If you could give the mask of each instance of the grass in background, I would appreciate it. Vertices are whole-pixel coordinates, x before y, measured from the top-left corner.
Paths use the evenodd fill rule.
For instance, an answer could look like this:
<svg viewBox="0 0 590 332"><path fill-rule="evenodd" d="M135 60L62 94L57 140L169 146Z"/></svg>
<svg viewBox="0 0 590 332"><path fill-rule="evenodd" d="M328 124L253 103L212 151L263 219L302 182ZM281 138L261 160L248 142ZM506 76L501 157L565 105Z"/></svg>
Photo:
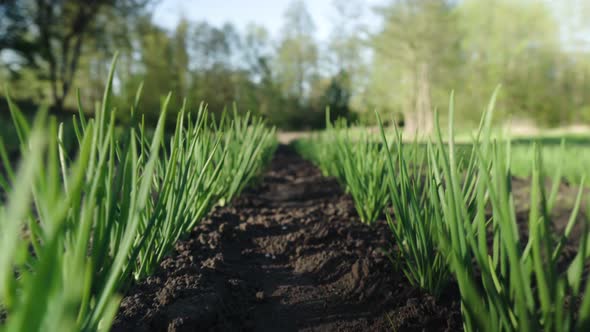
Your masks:
<svg viewBox="0 0 590 332"><path fill-rule="evenodd" d="M590 176L590 153L590 133L584 134L574 134L562 131L551 130L528 136L517 135L512 137L509 133L490 127L490 139L500 142L511 141L512 145L511 149L512 173L516 176L526 178L532 176L532 165L530 161L533 157L533 145L536 144L540 150L544 169L551 174L561 167L563 174L563 179L572 185L577 185L583 177L589 180ZM457 154L465 154L462 158L467 160L472 150L473 135L477 135L477 129L475 132L455 134L455 148ZM377 143L382 141L380 132L362 127L352 127L348 129L351 140L367 137ZM411 135L406 135L401 139L410 146L404 150L408 151L413 147L415 142L419 142L415 146L425 151L419 153L426 153L428 141L436 137L431 137ZM392 127L384 129L387 140L392 142L398 138ZM445 141L449 134L448 129L441 128L441 133ZM312 137L316 140L318 136L323 136L325 140L329 140L326 134L321 132ZM590 181L586 181L585 185L590 187ZM415 136L409 140L409 136Z"/></svg>
<svg viewBox="0 0 590 332"><path fill-rule="evenodd" d="M532 166L530 161L535 158L535 152L531 145L536 144L538 150L542 161L543 168L548 172L553 172L561 168L564 179L568 184L575 185L579 184L583 178L590 179L590 140L582 144L572 143L567 137L563 139L563 147L559 145L545 145L546 143L539 144L535 141L524 144L515 144L512 148L511 158L513 174L520 177L528 177L532 176L533 172ZM585 185L589 186L590 182L585 181Z"/></svg>

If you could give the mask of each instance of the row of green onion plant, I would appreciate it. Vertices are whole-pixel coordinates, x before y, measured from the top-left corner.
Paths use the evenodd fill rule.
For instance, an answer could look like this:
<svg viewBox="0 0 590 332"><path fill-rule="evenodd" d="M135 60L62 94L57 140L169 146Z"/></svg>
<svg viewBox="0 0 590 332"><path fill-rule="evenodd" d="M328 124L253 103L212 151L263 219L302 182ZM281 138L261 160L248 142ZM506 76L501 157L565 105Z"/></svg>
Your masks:
<svg viewBox="0 0 590 332"><path fill-rule="evenodd" d="M326 113L327 129L318 137L308 140L301 140L296 143L296 147L300 154L316 163L322 170L325 175L336 177L353 199L357 213L363 223L372 224L382 214L385 207L388 203L388 192L386 184L387 168L383 145L375 144L369 135L362 134L357 137L351 137L346 122L342 119L337 120L335 124L330 123L329 109Z"/></svg>
<svg viewBox="0 0 590 332"><path fill-rule="evenodd" d="M434 294L441 292L451 272L459 286L465 331L587 331L590 323L590 288L583 274L590 254L587 220L583 226L579 239L577 256L563 268L562 250L571 237L575 224L581 220L578 214L582 199L582 182L564 233L555 235L552 226L552 210L555 205L562 174L558 167L552 175L552 187L547 191L539 146L534 146L528 220L518 220L512 190L511 145L509 140L499 143L491 140L491 126L496 92L486 111L469 153L460 153L454 142L454 97L451 96L448 140L444 142L436 115L435 143L427 142L423 148L428 157L408 158L400 133L394 137L397 158L390 156L390 177L391 199L396 220L388 219L396 241L403 269L410 282ZM519 224L528 224L528 236L519 232ZM381 126L382 141L387 146L388 142ZM415 144L410 150L419 150Z"/></svg>
<svg viewBox="0 0 590 332"><path fill-rule="evenodd" d="M362 221L372 223L384 212L398 248L392 254L392 261L403 270L409 282L434 294L439 294L450 279L450 272L446 261L437 248L436 228L441 218L429 199L430 188L436 188L436 182L423 176L428 170L428 162L427 155L417 140L409 146L402 142L401 133L397 130L387 135L381 125L382 144L372 139L372 135L367 132L358 131L351 135L346 122L342 119L338 119L332 124L329 120L329 112L327 112L327 129L309 139L302 139L295 142L296 148L301 155L317 164L325 175L335 176L351 195L358 213ZM390 144L385 136L394 136L395 144ZM385 208L391 206L396 221Z"/></svg>
<svg viewBox="0 0 590 332"><path fill-rule="evenodd" d="M324 176L330 176L334 177L343 185L345 185L345 180L344 171L340 164L339 154L339 150L334 147L334 143L338 141L344 140L343 135L347 126L346 120L341 118L336 119L333 124L330 120L329 110L326 111L326 128L323 132L314 133L311 138L296 140L293 144L298 153L304 158L313 162L321 171Z"/></svg>
<svg viewBox="0 0 590 332"><path fill-rule="evenodd" d="M579 222L578 213L582 197L582 183L564 233L557 236L552 229L552 210L555 204L562 171L558 168L552 176L552 187L548 192L545 188L545 178L538 146L534 146L535 155L533 159L528 220L518 220L516 213L516 208L511 186L512 177L510 155L510 142L497 143L490 140L490 126L495 96L484 117L481 135L475 139L474 146L473 181L469 182L470 191L463 190L462 175L457 164L453 134L454 101L451 96L448 150L444 149L440 126L436 126L437 140L428 153L432 163L431 176L437 179L438 189L432 192L431 198L439 208L442 218L438 241L439 247L446 257L460 289L465 331L586 331L590 329L590 288L584 280L583 272L590 253L588 241L588 223L586 222L580 235L577 256L564 268L560 268L561 253L573 230L575 223ZM528 239L519 232L519 222L528 223Z"/></svg>
<svg viewBox="0 0 590 332"><path fill-rule="evenodd" d="M246 185L256 179L260 169L264 165L269 162L276 149L275 128L268 129L262 118L252 116L249 112L244 115L238 115L237 111L234 106L234 113L226 113L221 122L221 126L224 136L221 142L223 149L218 151L219 158L221 158L221 154L225 153L224 162L224 166L221 170L221 174L219 184L221 190L219 203L223 205L231 200L243 190Z"/></svg>
<svg viewBox="0 0 590 332"><path fill-rule="evenodd" d="M441 223L441 216L436 206L429 196L431 192L437 188L436 178L428 177L430 164L423 149L416 140L411 144L404 143L401 132L395 128L394 136L395 143L391 150L379 115L377 114L381 135L390 175L387 177L385 186L389 187L389 196L395 220L390 213L386 213L387 221L398 249L394 251L394 263L399 266L411 284L425 290L434 295L439 295L444 289L450 278L450 273L444 257L437 247L437 233L438 227Z"/></svg>
<svg viewBox="0 0 590 332"><path fill-rule="evenodd" d="M394 135L386 135L381 124L381 153L385 156L387 171L371 169L367 173L355 167L359 159L370 164L380 157L357 146L371 144L369 140L351 139L342 123L327 128L326 132L311 139L297 142L296 146L303 155L317 163L326 174L336 176L353 195L357 209L362 209L372 188L366 185L377 179L387 187L393 217L385 212L397 246L393 258L411 283L435 295L439 295L453 278L460 292L465 331L590 331L590 288L586 277L590 253L589 223L578 215L582 201L583 180L576 198L568 223L562 234L554 234L552 216L562 178L562 169L558 166L551 175L544 173L540 146L533 146L532 171L528 220L518 219L512 185L511 144L509 139L498 141L492 140L492 117L497 92L495 91L470 147L457 146L454 141L454 95L449 106L449 139L443 140L437 113L434 141L404 143L401 133L395 129ZM565 244L572 241L572 233L578 222L583 222L578 239L578 254L569 261L562 254ZM545 189L545 177L551 176L551 188ZM528 234L522 232L520 225L527 225ZM378 149L378 143L373 143L374 149Z"/></svg>
<svg viewBox="0 0 590 332"><path fill-rule="evenodd" d="M9 104L21 143L21 160L18 167L13 169L4 145L0 143L0 155L4 169L0 182L7 199L0 207L0 331L108 331L117 312L121 293L129 283L149 275L182 235L190 231L214 205L226 198L239 194L246 182L260 172L263 163L254 160L266 160L276 145L273 131L258 120L233 120L251 129L239 128L229 122L227 126L214 125L203 106L194 117L183 107L178 113L174 133L166 134L165 126L169 96L164 100L158 122L154 132L147 130L138 111L141 87L131 108L131 122L116 126L116 110L112 109L110 100L115 58L109 76L102 103L96 106L94 118L87 120L82 109L74 121L77 151L73 157L64 147L62 126L41 111L31 127L13 103ZM228 173L227 167L242 173L234 189L221 176ZM230 138L241 134L239 143L250 155L238 159ZM235 158L242 162L226 163L226 159Z"/></svg>

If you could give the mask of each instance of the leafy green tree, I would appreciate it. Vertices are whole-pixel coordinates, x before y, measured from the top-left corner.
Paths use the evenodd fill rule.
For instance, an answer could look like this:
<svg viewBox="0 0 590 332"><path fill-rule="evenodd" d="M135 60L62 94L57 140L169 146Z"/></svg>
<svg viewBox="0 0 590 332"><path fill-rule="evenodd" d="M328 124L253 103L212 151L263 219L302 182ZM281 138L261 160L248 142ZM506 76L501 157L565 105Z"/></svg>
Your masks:
<svg viewBox="0 0 590 332"><path fill-rule="evenodd" d="M247 26L242 42L242 56L248 72L251 85L248 96L248 109L255 110L260 114L265 116L273 123L279 123L283 100L281 93L281 88L276 78L276 74L272 65L275 58L269 32L262 26L251 24Z"/></svg>
<svg viewBox="0 0 590 332"><path fill-rule="evenodd" d="M72 86L86 42L101 32L103 25L96 24L99 16L108 13L125 16L134 15L147 5L150 0L103 0L85 1L63 0L9 0L0 2L0 46L0 50L9 50L18 55L21 65L35 69L39 80L49 82L51 98L54 108L61 110Z"/></svg>
<svg viewBox="0 0 590 332"><path fill-rule="evenodd" d="M312 81L317 78L318 50L314 37L315 25L311 16L302 0L296 0L291 2L284 15L284 24L282 32L282 36L277 50L276 65L279 80L285 95L297 98L302 105L305 102L309 94Z"/></svg>
<svg viewBox="0 0 590 332"><path fill-rule="evenodd" d="M457 17L453 2L445 0L399 0L378 8L377 13L383 17L383 28L373 37L372 45L375 52L371 75L372 79L368 87L368 94L378 108L390 108L385 111L403 111L406 126L427 133L432 130L432 111L441 101L437 96L448 94L450 77L460 56L458 45L460 36L457 30Z"/></svg>
<svg viewBox="0 0 590 332"><path fill-rule="evenodd" d="M240 36L233 25L227 24L219 28L202 21L194 27L189 37L189 51L193 60L190 66L191 72L190 99L198 103L202 101L206 103L211 111L220 112L224 109L232 106L234 102L240 103L241 96L239 93L241 89L240 84L245 83L245 73L234 64L234 60L240 45Z"/></svg>
<svg viewBox="0 0 590 332"><path fill-rule="evenodd" d="M503 84L503 91L500 106L505 113L525 115L533 117L543 117L542 113L546 112L551 103L543 104L547 101L543 96L551 90L555 79L546 75L554 69L556 56L559 52L559 29L557 23L546 5L538 1L518 0L467 0L460 6L461 28L465 33L462 43L462 51L465 55L465 62L463 68L465 85L477 87L469 92L473 104L487 98L496 85ZM479 118L478 114L473 118Z"/></svg>
<svg viewBox="0 0 590 332"><path fill-rule="evenodd" d="M157 113L160 108L161 100L172 88L177 82L177 73L176 69L178 65L175 61L175 56L179 50L174 50L174 41L164 29L154 25L149 17L144 17L139 23L138 30L139 38L139 53L141 56L140 68L134 74L138 76L139 81L143 81L143 90L142 99L140 104L142 112L146 114L152 119L157 118ZM183 96L174 91L174 97L172 101L171 109L177 109L181 102ZM132 92L136 87L132 87L129 88ZM128 94L129 98L134 95Z"/></svg>
<svg viewBox="0 0 590 332"><path fill-rule="evenodd" d="M342 118L350 119L351 117L350 103L351 95L351 84L350 77L346 71L341 71L340 73L332 78L321 99L322 104L330 108L330 114L333 119Z"/></svg>
<svg viewBox="0 0 590 332"><path fill-rule="evenodd" d="M333 6L334 10L332 20L334 26L329 39L326 52L329 58L332 80L325 94L333 114L340 114L349 118L352 110L359 112L367 110L364 92L369 79L367 62L370 57L369 49L366 39L368 32L368 28L363 22L365 7L360 0L343 1L333 0ZM335 95L339 95L337 103L334 99ZM342 104L346 100L346 110Z"/></svg>
<svg viewBox="0 0 590 332"><path fill-rule="evenodd" d="M363 40L364 35L368 28L361 22L364 6L359 0L343 1L334 0L333 5L334 11L332 21L334 26L329 39L327 52L330 57L331 67L335 74L345 71L351 75L360 71L363 64L366 53L366 46Z"/></svg>
<svg viewBox="0 0 590 332"><path fill-rule="evenodd" d="M190 56L188 52L188 35L190 26L188 21L186 19L182 19L177 26L172 37L173 59L173 70L175 73L175 78L171 90L183 97L188 96L189 92L189 72Z"/></svg>

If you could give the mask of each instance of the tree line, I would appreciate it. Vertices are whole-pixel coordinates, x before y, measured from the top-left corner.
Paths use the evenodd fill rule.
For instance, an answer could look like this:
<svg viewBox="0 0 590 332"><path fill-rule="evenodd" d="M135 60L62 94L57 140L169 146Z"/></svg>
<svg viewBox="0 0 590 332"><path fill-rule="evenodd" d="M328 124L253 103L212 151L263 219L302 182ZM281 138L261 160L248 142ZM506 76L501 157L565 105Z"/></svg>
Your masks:
<svg viewBox="0 0 590 332"><path fill-rule="evenodd" d="M110 60L116 50L120 56L115 87L115 104L122 108L131 103L139 86L143 85L141 110L148 118L157 118L162 96L173 91L172 109L178 109L185 99L192 106L204 101L213 113L234 107L263 115L270 122L284 129L322 128L326 106L336 116L346 117L353 121L372 123L374 108L409 127L427 131L432 127L432 110L446 107L450 91L455 90L460 117L466 124L475 122L494 88L501 83L500 113L505 117L531 119L541 125L555 126L572 123L590 122L590 43L581 31L589 31L590 5L585 1L568 0L555 4L540 0L392 0L376 8L367 8L362 1L334 1L331 18L334 29L327 40L318 40L314 21L303 0L293 0L283 14L283 28L273 35L263 26L252 23L241 30L230 22L220 26L182 19L173 30L164 29L152 20L156 4L150 0L4 0L0 4L0 80L8 82L12 96L26 105L48 104L56 112L67 112L76 106L75 87L79 88L84 108L89 111L100 98ZM379 27L368 26L362 15L372 10L381 20Z"/></svg>

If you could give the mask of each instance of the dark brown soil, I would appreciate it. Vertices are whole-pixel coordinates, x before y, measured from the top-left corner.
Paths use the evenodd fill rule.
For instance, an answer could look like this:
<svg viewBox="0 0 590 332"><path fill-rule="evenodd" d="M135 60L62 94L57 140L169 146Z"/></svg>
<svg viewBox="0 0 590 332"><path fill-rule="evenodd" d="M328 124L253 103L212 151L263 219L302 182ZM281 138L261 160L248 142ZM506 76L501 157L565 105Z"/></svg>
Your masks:
<svg viewBox="0 0 590 332"><path fill-rule="evenodd" d="M409 331L456 331L461 329L458 293L453 287L438 301L410 286L384 253L390 249L391 235L382 220L372 227L360 224L350 197L342 192L335 180L323 177L315 167L303 160L287 147L281 146L258 188L245 193L229 207L216 209L187 239L178 243L174 253L164 261L156 274L132 288L123 300L113 331L382 331L386 330Z"/></svg>

